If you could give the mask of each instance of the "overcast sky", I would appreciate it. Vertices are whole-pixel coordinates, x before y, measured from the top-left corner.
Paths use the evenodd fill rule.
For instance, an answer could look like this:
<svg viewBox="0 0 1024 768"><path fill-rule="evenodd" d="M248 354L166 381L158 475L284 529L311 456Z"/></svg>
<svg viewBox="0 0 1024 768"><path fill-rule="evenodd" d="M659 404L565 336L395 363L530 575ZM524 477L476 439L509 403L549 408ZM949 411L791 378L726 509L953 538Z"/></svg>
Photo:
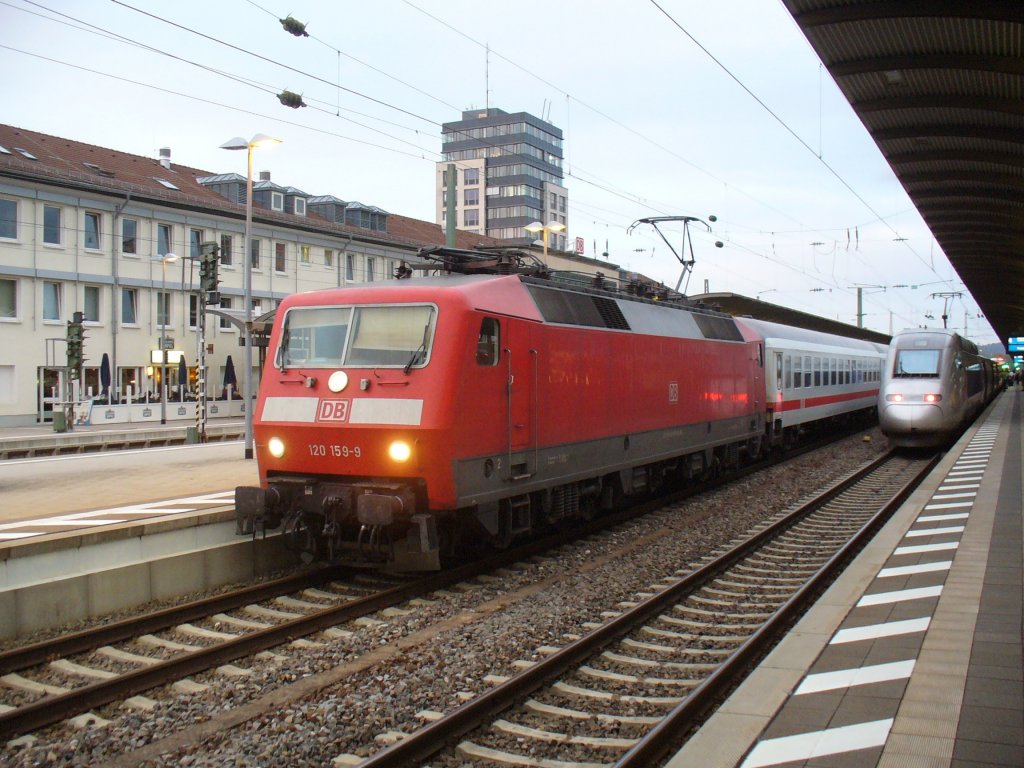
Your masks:
<svg viewBox="0 0 1024 768"><path fill-rule="evenodd" d="M281 184L377 206L397 214L434 221L434 163L440 159L440 124L460 119L462 110L488 106L545 117L564 131L571 240L583 237L586 252L675 286L682 269L670 250L646 224L626 233L638 218L669 215L717 216L712 233L694 231L695 264L687 292L735 292L855 324L857 286L863 286L865 325L884 332L922 325L940 326L947 303L950 325L982 343L997 340L880 153L779 0L533 0L511 4L477 0L258 0L39 0L0 0L0 70L4 71L4 123L154 158L160 147L171 147L173 162L213 172L245 172L245 154L216 148L230 137L269 133L284 140L277 148L256 150L254 164ZM307 24L308 37L293 37L277 21L289 15ZM289 109L275 95L286 89L303 95L307 108ZM665 229L675 250L682 248L679 226ZM963 298L932 297L958 291Z"/></svg>

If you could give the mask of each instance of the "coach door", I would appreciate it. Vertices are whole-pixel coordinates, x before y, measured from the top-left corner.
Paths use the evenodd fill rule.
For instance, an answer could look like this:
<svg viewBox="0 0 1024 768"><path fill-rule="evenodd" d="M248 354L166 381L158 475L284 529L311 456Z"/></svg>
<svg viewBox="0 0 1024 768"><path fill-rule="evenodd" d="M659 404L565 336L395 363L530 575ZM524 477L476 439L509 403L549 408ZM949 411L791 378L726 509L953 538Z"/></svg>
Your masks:
<svg viewBox="0 0 1024 768"><path fill-rule="evenodd" d="M511 479L531 476L536 469L537 389L539 373L539 355L534 343L531 325L520 321L509 321L504 352L506 361L507 379L507 418L509 465Z"/></svg>

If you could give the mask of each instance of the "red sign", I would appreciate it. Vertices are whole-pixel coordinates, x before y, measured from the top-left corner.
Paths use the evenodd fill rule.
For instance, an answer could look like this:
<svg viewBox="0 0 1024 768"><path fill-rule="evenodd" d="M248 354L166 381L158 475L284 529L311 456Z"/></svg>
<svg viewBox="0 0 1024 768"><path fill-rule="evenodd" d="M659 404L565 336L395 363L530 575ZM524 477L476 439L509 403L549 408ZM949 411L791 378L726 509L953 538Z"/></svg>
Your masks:
<svg viewBox="0 0 1024 768"><path fill-rule="evenodd" d="M575 253L578 255L583 255L585 250L584 241L583 237L577 237L575 240Z"/></svg>
<svg viewBox="0 0 1024 768"><path fill-rule="evenodd" d="M320 400L317 418L318 421L346 422L348 416L349 400Z"/></svg>

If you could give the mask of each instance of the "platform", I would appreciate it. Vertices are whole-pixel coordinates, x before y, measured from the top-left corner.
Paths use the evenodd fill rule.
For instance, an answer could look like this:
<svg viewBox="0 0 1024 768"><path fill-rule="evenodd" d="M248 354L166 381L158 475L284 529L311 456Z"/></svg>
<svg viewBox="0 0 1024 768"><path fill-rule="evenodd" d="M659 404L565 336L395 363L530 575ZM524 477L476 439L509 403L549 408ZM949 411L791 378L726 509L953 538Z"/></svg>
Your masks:
<svg viewBox="0 0 1024 768"><path fill-rule="evenodd" d="M132 424L118 423L74 426L70 432L55 432L51 424L0 428L0 460L83 453L184 444L189 440L189 427L196 427L192 421L171 421L166 424ZM242 439L244 432L244 419L218 419L208 423L206 427L207 442L213 442Z"/></svg>
<svg viewBox="0 0 1024 768"><path fill-rule="evenodd" d="M1024 765L1024 643L1021 636L1024 599L1024 536L1022 532L1022 392L1009 391L1001 394L834 585L668 765L672 768L760 768L764 766L834 768L984 768Z"/></svg>
<svg viewBox="0 0 1024 768"><path fill-rule="evenodd" d="M0 637L8 638L71 622L248 579L293 562L293 556L283 554L278 540L257 541L236 535L233 505L234 487L258 482L256 461L245 459L241 441L0 461Z"/></svg>

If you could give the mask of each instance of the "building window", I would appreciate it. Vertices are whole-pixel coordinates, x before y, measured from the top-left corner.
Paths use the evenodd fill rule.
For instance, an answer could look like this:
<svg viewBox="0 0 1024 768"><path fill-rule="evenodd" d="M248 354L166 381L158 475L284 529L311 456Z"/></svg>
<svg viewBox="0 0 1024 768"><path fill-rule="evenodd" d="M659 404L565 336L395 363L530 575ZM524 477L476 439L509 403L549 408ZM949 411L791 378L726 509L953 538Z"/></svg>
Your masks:
<svg viewBox="0 0 1024 768"><path fill-rule="evenodd" d="M87 322L99 323L100 319L100 286L85 285L84 288L83 299L83 310L84 320Z"/></svg>
<svg viewBox="0 0 1024 768"><path fill-rule="evenodd" d="M550 208L552 211L557 210L557 201L558 195L552 191L550 194Z"/></svg>
<svg viewBox="0 0 1024 768"><path fill-rule="evenodd" d="M221 317L219 321L219 327L223 330L230 330L234 327L228 319ZM221 298L220 308L226 310L231 309L232 303L231 298Z"/></svg>
<svg viewBox="0 0 1024 768"><path fill-rule="evenodd" d="M44 206L43 215L43 239L45 244L56 245L60 245L62 241L62 209L52 206Z"/></svg>
<svg viewBox="0 0 1024 768"><path fill-rule="evenodd" d="M333 267L334 263L334 251L330 249L324 249L324 265L327 267Z"/></svg>
<svg viewBox="0 0 1024 768"><path fill-rule="evenodd" d="M199 258L201 255L201 246L203 239L203 230L197 229L190 229L190 257L195 258Z"/></svg>
<svg viewBox="0 0 1024 768"><path fill-rule="evenodd" d="M15 200L4 199L0 199L0 239L17 239L18 234L17 225L18 224L17 217L18 205Z"/></svg>
<svg viewBox="0 0 1024 768"><path fill-rule="evenodd" d="M370 282L374 281L375 258L371 257L367 257L366 262L366 282Z"/></svg>
<svg viewBox="0 0 1024 768"><path fill-rule="evenodd" d="M345 276L347 281L351 282L354 281L354 254L346 254L346 272Z"/></svg>
<svg viewBox="0 0 1024 768"><path fill-rule="evenodd" d="M199 305L198 298L195 294L189 294L189 328L194 329L198 327L198 309Z"/></svg>
<svg viewBox="0 0 1024 768"><path fill-rule="evenodd" d="M464 170L464 185L475 185L479 184L480 178L480 173L478 168L468 168Z"/></svg>
<svg viewBox="0 0 1024 768"><path fill-rule="evenodd" d="M138 222L133 219L122 219L122 240L121 249L124 254L137 254L137 242Z"/></svg>
<svg viewBox="0 0 1024 768"><path fill-rule="evenodd" d="M166 224L158 224L157 252L156 256L164 256L172 251L172 237L171 226Z"/></svg>
<svg viewBox="0 0 1024 768"><path fill-rule="evenodd" d="M61 284L54 282L43 282L43 319L50 321L58 321L62 318L61 305Z"/></svg>
<svg viewBox="0 0 1024 768"><path fill-rule="evenodd" d="M566 197L560 195L558 199L559 201L559 210L562 214L566 212ZM564 224L564 218L563 221Z"/></svg>
<svg viewBox="0 0 1024 768"><path fill-rule="evenodd" d="M123 325L136 325L138 321L138 314L137 310L138 300L138 294L136 289L128 288L122 288L121 299L121 321Z"/></svg>
<svg viewBox="0 0 1024 768"><path fill-rule="evenodd" d="M294 201L294 211L296 215L302 216L306 216L306 201L304 198L300 198L296 197Z"/></svg>
<svg viewBox="0 0 1024 768"><path fill-rule="evenodd" d="M219 256L221 265L226 266L231 266L233 262L232 247L232 235L221 235L220 242L220 252Z"/></svg>
<svg viewBox="0 0 1024 768"><path fill-rule="evenodd" d="M300 245L300 259L301 263L309 265L311 262L310 250L310 246L306 245Z"/></svg>
<svg viewBox="0 0 1024 768"><path fill-rule="evenodd" d="M464 189L464 205L479 205L480 190L478 188Z"/></svg>
<svg viewBox="0 0 1024 768"><path fill-rule="evenodd" d="M157 293L157 326L165 329L171 326L170 317L170 292L161 291Z"/></svg>
<svg viewBox="0 0 1024 768"><path fill-rule="evenodd" d="M281 273L286 272L286 244L282 243L275 243L275 271Z"/></svg>
<svg viewBox="0 0 1024 768"><path fill-rule="evenodd" d="M472 209L465 209L463 216L465 226L479 226L479 209L474 208Z"/></svg>
<svg viewBox="0 0 1024 768"><path fill-rule="evenodd" d="M260 239L253 238L250 242L250 255L251 269L260 270Z"/></svg>
<svg viewBox="0 0 1024 768"><path fill-rule="evenodd" d="M87 249L96 250L100 249L100 214L87 211L84 215L84 247Z"/></svg>
<svg viewBox="0 0 1024 768"><path fill-rule="evenodd" d="M284 197L283 193L277 192L271 192L271 209L275 211L284 211Z"/></svg>
<svg viewBox="0 0 1024 768"><path fill-rule="evenodd" d="M0 319L16 319L18 315L17 298L17 289L18 285L16 280L3 278L5 279L0 279Z"/></svg>

